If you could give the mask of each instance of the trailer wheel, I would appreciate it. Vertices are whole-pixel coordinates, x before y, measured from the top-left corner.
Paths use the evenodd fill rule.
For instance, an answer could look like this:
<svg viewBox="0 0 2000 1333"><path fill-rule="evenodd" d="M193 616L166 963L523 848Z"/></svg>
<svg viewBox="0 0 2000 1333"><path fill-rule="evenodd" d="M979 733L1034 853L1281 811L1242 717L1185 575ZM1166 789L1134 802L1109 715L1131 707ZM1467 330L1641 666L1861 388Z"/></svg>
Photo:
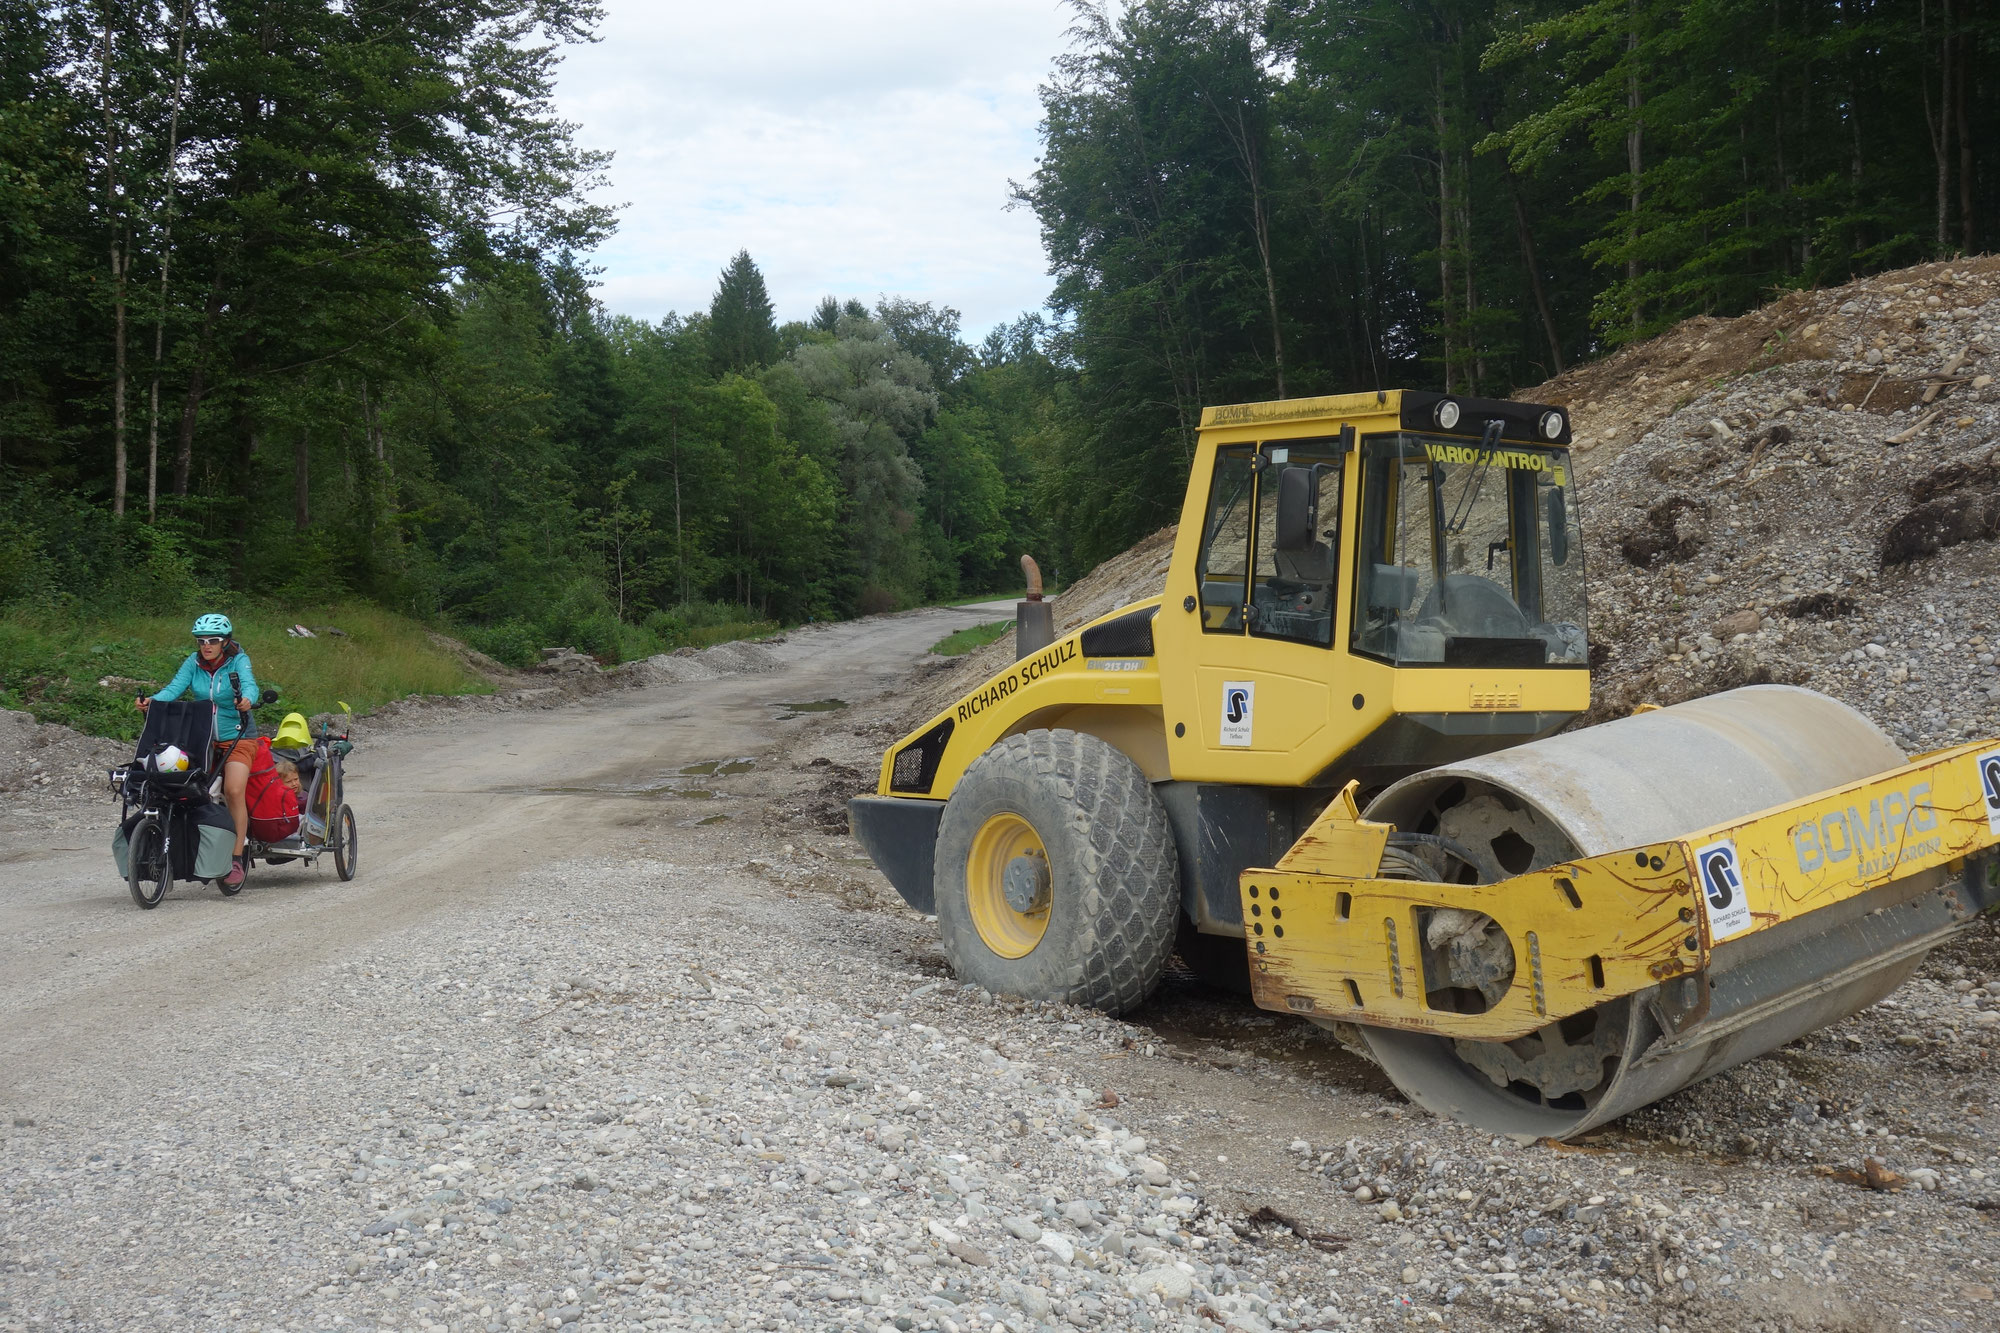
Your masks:
<svg viewBox="0 0 2000 1333"><path fill-rule="evenodd" d="M1001 994L1094 1007L1116 1015L1135 1007L1157 986L1172 951L1179 909L1178 860L1167 814L1144 775L1126 755L1096 737L1065 730L1039 730L1005 738L973 763L952 793L940 822L934 864L937 909L944 949L959 978Z"/></svg>

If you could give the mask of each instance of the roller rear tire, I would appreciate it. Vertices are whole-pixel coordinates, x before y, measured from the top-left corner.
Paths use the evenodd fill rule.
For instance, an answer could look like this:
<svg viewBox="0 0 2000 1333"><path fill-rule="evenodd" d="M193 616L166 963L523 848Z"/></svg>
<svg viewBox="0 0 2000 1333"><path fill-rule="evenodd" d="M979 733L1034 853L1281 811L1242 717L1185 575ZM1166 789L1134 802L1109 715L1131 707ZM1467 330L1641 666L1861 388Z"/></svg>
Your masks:
<svg viewBox="0 0 2000 1333"><path fill-rule="evenodd" d="M1122 1013L1139 1005L1157 987L1172 953L1180 903L1178 858L1166 811L1141 770L1126 755L1097 737L1066 730L1039 730L1005 738L972 764L948 801L940 823L933 869L943 947L959 978L995 992Z"/></svg>

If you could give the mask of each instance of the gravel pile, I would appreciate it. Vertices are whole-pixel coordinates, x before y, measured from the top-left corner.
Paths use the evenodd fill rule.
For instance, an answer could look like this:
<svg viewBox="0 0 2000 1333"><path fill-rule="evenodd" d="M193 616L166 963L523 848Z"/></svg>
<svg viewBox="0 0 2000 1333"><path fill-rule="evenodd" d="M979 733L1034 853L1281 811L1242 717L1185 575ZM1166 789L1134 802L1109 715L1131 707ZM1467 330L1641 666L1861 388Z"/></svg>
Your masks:
<svg viewBox="0 0 2000 1333"><path fill-rule="evenodd" d="M770 649L786 641L784 635L756 642L740 641L721 643L699 651L687 647L618 668L611 674L627 678L630 685L668 684L705 681L734 676L769 674L779 669L783 663Z"/></svg>
<svg viewBox="0 0 2000 1333"><path fill-rule="evenodd" d="M0 829L63 832L110 822L102 809L108 769L132 758L130 747L121 743L82 735L59 725L38 723L27 713L0 709ZM95 805L95 821L84 814Z"/></svg>
<svg viewBox="0 0 2000 1333"><path fill-rule="evenodd" d="M1800 684L1843 699L1882 724L1908 750L1922 750L2000 733L2000 670L1995 667L2000 581L2000 393L1992 373L2000 364L2000 274L1992 263L1898 274L1793 302L1797 341L1791 360L1686 392L1683 403L1614 456L1581 465L1591 579L1592 638L1599 645L1595 716L1618 716L1641 702L1667 703L1761 680Z"/></svg>

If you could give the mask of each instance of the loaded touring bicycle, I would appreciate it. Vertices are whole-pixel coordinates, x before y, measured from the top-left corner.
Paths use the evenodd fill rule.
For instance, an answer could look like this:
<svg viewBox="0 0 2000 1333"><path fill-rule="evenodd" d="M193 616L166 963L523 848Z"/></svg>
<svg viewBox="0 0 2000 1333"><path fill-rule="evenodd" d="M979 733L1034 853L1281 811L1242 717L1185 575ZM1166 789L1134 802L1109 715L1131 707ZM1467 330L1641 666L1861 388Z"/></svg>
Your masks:
<svg viewBox="0 0 2000 1333"><path fill-rule="evenodd" d="M132 762L110 771L110 783L122 800L121 818L113 842L114 857L136 903L143 908L155 908L177 881L212 881L226 896L240 892L242 885L229 886L226 879L233 857L235 826L219 794L220 768L213 756L216 707L205 701L152 703ZM260 839L253 809L252 835L245 844L246 869L260 859L270 866L297 861L316 866L320 856L331 851L339 878L351 881L359 865L356 819L344 800L344 760L353 747L350 738L327 724L313 737L303 716L290 713L279 728L274 745L261 745L251 784L271 778L273 758L285 758L298 768L302 785L298 816L281 829L283 836ZM275 702L276 688L266 688L265 699Z"/></svg>
<svg viewBox="0 0 2000 1333"><path fill-rule="evenodd" d="M136 904L145 909L156 907L177 880L207 880L231 894L241 891L224 883L233 859L235 827L226 807L210 791L220 773L214 757L215 706L205 701L155 702L148 711L133 761L110 772L110 783L121 798L121 817L113 841L114 857Z"/></svg>

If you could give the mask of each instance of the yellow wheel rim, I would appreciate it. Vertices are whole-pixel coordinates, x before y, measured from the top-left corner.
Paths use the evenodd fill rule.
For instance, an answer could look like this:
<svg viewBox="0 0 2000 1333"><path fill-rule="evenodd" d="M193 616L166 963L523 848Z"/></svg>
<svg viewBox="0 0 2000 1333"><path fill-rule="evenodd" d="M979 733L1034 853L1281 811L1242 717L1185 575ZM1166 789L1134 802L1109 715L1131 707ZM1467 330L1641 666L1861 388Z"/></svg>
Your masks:
<svg viewBox="0 0 2000 1333"><path fill-rule="evenodd" d="M1001 813L990 818L975 835L967 858L966 875L970 916L984 944L996 954L1009 960L1024 957L1036 948L1047 930L1052 894L1045 886L1022 909L1016 905L1029 896L1022 891L1024 874L1034 869L1032 857L1041 860L1040 884L1048 885L1046 848L1030 823L1014 813ZM1014 902L1008 896L1008 870L1013 865L1016 879Z"/></svg>

